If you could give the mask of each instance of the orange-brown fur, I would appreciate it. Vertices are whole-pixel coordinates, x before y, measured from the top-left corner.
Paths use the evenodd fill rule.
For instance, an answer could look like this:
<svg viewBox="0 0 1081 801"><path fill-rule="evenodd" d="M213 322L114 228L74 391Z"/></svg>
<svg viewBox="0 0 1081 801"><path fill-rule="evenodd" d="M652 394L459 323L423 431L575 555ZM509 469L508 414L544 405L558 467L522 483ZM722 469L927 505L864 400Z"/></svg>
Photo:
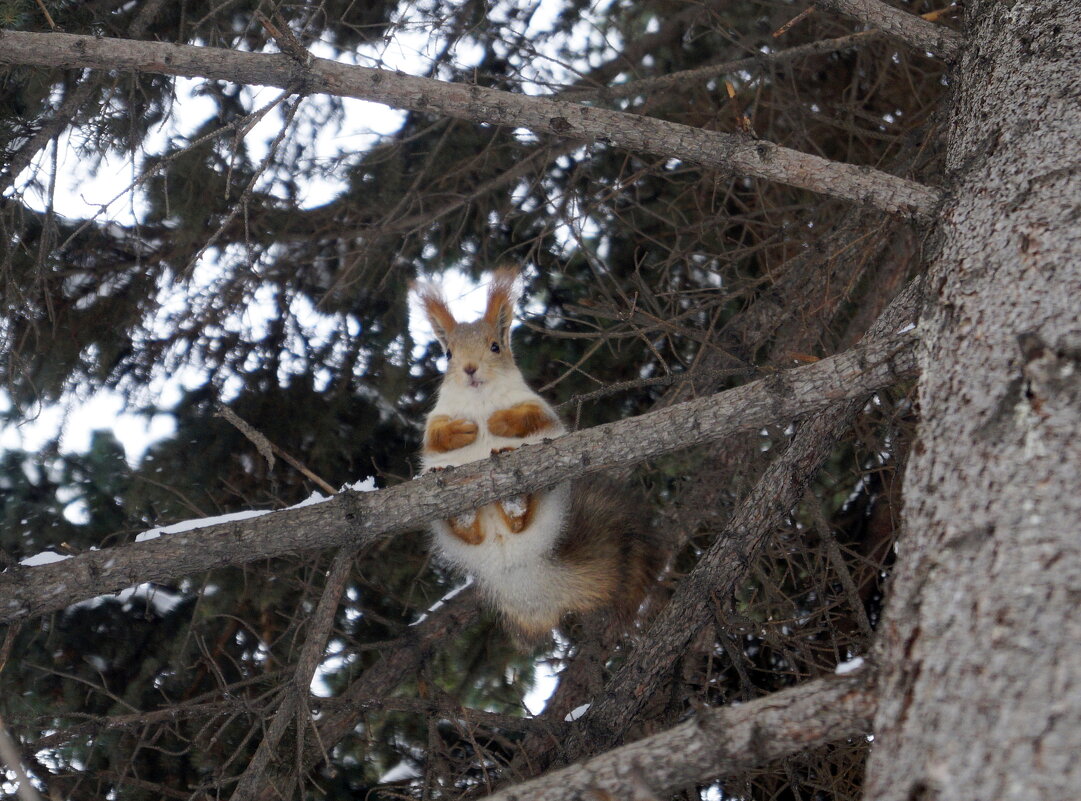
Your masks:
<svg viewBox="0 0 1081 801"><path fill-rule="evenodd" d="M452 419L446 415L437 415L430 418L427 422L425 441L425 450L434 453L441 453L458 449L470 444L476 440L478 428L476 424L471 421L462 419Z"/></svg>
<svg viewBox="0 0 1081 801"><path fill-rule="evenodd" d="M471 523L467 524L462 523L459 517L450 518L447 522L451 529L453 535L464 542L469 545L478 545L484 542L485 536L481 522L481 515L475 514Z"/></svg>
<svg viewBox="0 0 1081 801"><path fill-rule="evenodd" d="M536 509L536 502L534 496L530 494L525 496L525 503L526 511L521 515L510 515L502 502L494 505L509 530L515 534L521 533L529 527Z"/></svg>
<svg viewBox="0 0 1081 801"><path fill-rule="evenodd" d="M592 476L575 482L567 525L556 547L555 558L570 567L575 577L575 589L568 600L568 609L581 613L603 609L618 628L625 628L633 621L642 602L666 559L667 544L651 524L649 512L640 493L623 484L601 476Z"/></svg>
<svg viewBox="0 0 1081 801"><path fill-rule="evenodd" d="M540 405L530 402L523 402L509 408L500 410L492 414L487 421L488 430L494 435L499 436L519 438L528 436L553 426L554 422Z"/></svg>
<svg viewBox="0 0 1081 801"><path fill-rule="evenodd" d="M515 287L518 277L518 270L511 268L500 268L495 271L489 287L487 303L483 321L499 330L508 330L512 319L515 294Z"/></svg>
<svg viewBox="0 0 1081 801"><path fill-rule="evenodd" d="M440 341L445 342L447 335L457 326L457 322L450 311L442 297L431 287L423 284L414 284L413 288L422 303L427 317Z"/></svg>
<svg viewBox="0 0 1081 801"><path fill-rule="evenodd" d="M436 527L437 540L449 560L473 572L510 628L522 642L536 641L557 625L564 613L587 614L612 634L629 626L665 559L666 547L650 524L648 509L634 491L623 484L597 476L489 505L447 520L447 527ZM516 270L499 270L490 285L487 307L480 321L460 323L454 319L439 288L423 283L415 287L427 316L449 359L436 407L426 424L424 451L428 469L439 469L477 459L490 450L493 454L514 448L501 447L506 440L533 442L566 431L552 408L525 384L511 353L510 330L514 309Z"/></svg>

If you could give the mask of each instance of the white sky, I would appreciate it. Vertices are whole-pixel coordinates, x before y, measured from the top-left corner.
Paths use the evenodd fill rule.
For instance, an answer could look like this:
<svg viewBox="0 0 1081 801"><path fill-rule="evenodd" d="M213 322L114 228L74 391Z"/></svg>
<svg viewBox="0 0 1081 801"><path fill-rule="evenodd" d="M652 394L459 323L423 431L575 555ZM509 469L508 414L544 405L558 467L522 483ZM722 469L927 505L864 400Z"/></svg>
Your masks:
<svg viewBox="0 0 1081 801"><path fill-rule="evenodd" d="M151 443L174 433L174 420L167 412L148 417L130 413L119 393L103 390L94 393L73 391L59 404L38 408L24 421L0 426L0 450L39 451L47 441L59 436L61 451L72 453L87 451L93 430L111 429L123 446L129 463L136 466ZM53 202L54 212L70 218L96 217L130 226L142 211L140 194L127 191L140 169L134 157L106 156L93 174L87 168L69 133L58 140L56 187ZM314 131L313 156L337 160L365 150L379 138L400 128L404 112L360 100L344 99L346 119L339 132L328 127ZM442 46L428 23L408 19L415 7L407 3L397 31L378 46L358 53L354 62L422 75L428 61ZM201 80L176 79L177 108L163 126L146 140L140 157L162 151L171 137L188 135L215 111L213 102L198 93ZM443 278L444 289L454 312L461 319L475 319L483 310L486 294L463 274L448 273ZM180 399L182 388L202 386L207 377L195 366L158 379L152 389L156 407L168 410ZM280 128L281 116L275 109L249 132L244 141L254 162L259 163ZM538 664L536 682L523 702L534 715L540 713L555 686L555 665ZM345 184L329 180L305 185L300 203L308 207L318 206L336 197ZM563 4L561 0L543 0L532 19L530 33L548 29ZM48 200L28 189L28 172L16 179L14 192L22 192L25 203L44 211ZM254 304L244 313L244 324L254 330L274 313L273 307ZM463 41L454 50L454 60L460 67L477 63L482 52ZM251 109L270 102L280 90L252 87L245 90ZM425 342L434 337L422 315L413 313L412 333L416 342ZM586 18L575 35L584 41L599 34ZM48 150L28 170L51 170ZM540 94L550 91L544 86L525 84L523 91ZM0 411L10 410L10 400L0 391ZM317 56L331 57L317 46L312 50ZM613 0L598 0L595 8L608 6ZM556 70L555 61L544 65ZM301 113L297 124L305 124Z"/></svg>
<svg viewBox="0 0 1081 801"><path fill-rule="evenodd" d="M136 465L150 444L174 432L173 420L167 412L150 417L128 413L119 394L105 390L94 393L70 393L61 404L40 408L20 423L0 425L0 450L17 449L33 452L58 435L62 452L85 452L94 429L111 428L125 449L129 463ZM141 196L127 191L140 169L132 157L106 156L93 174L88 170L69 133L58 141L54 210L64 216L132 224L141 210ZM337 132L330 125L314 131L313 157L338 160L369 148L372 143L400 128L405 113L380 104L344 98L346 121ZM394 33L375 46L359 50L352 62L422 75L432 56L442 48L442 39L433 33L430 20L419 19L414 4L404 4ZM159 130L147 138L142 155L160 152L171 137L190 135L214 112L214 103L198 91L202 80L176 78L177 109ZM485 295L462 274L445 276L444 286L453 310L462 320L481 314ZM182 388L204 385L207 376L195 366L176 375L156 381L152 391L156 407L168 410L180 397ZM275 109L247 133L245 144L253 161L259 163L279 130L282 117ZM326 180L304 185L301 201L305 207L318 206L336 197L345 183ZM14 184L28 204L43 211L48 200L27 187L30 170L51 170L50 158L43 154ZM548 30L563 4L562 0L543 0L531 19L530 34ZM251 304L244 314L242 324L249 330L259 329L275 312L270 305ZM244 89L250 108L259 108L280 94L277 88L251 87ZM482 51L463 39L454 50L454 62L460 66L476 64ZM411 329L415 341L428 342L433 334L421 315L413 313ZM586 18L574 35L583 41L599 34ZM545 68L562 71L568 79L573 74L539 57ZM331 57L330 49L316 45L312 50L316 56ZM525 92L546 93L547 87L525 84ZM0 391L0 410L10 409L10 400ZM316 328L318 315L313 311L305 324ZM614 0L599 0L594 7L602 9ZM199 267L214 272L213 265L205 260ZM498 5L490 12L498 19ZM297 124L305 125L302 112Z"/></svg>

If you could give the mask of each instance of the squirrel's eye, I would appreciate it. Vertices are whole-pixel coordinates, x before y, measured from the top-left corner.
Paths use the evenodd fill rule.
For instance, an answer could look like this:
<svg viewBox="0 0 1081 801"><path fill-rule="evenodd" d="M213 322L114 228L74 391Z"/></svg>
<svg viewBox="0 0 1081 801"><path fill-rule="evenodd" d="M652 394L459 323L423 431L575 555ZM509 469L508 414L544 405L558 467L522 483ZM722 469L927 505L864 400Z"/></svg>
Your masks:
<svg viewBox="0 0 1081 801"><path fill-rule="evenodd" d="M446 356L448 360L448 361L452 358L452 354L450 350L448 349L446 352Z"/></svg>
<svg viewBox="0 0 1081 801"><path fill-rule="evenodd" d="M498 353L500 352L500 348L497 342L492 342L490 349L492 353Z"/></svg>

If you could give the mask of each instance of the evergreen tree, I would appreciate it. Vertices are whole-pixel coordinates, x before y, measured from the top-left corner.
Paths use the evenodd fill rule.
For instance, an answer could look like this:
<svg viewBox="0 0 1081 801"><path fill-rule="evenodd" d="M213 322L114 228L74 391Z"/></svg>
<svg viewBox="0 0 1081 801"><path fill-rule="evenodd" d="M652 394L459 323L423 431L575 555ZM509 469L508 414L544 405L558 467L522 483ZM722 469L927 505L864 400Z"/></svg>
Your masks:
<svg viewBox="0 0 1081 801"><path fill-rule="evenodd" d="M568 618L550 640L527 652L502 630L455 573L432 559L423 530L360 538L334 552L279 548L269 559L234 558L124 590L9 619L0 654L0 715L36 785L55 798L473 798L676 725L698 709L819 691L840 664L872 650L895 557L903 473L917 415L911 371L811 417L784 415L790 368L888 338L913 317L929 206L890 207L869 190L816 192L798 169L776 182L653 146L619 148L617 131L591 142L558 137L566 118L529 131L478 98L473 119L457 119L414 99L390 133L357 132L372 111L312 84L312 57L402 71L458 85L555 98L649 120L733 135L770 163L769 142L852 166L872 184L885 172L933 187L942 183L943 115L959 17L920 0L898 3L907 27L923 13L934 38L916 48L873 30L853 34L848 0L823 1L809 17L788 2L422 3L72 3L0 2L0 22L7 30L181 44L279 56L292 66L284 89L256 91L253 75L176 81L164 60L129 69L43 68L0 55L0 220L4 235L0 371L12 425L41 408L109 388L141 415L171 415L176 428L131 466L113 433L98 430L85 454L52 443L37 453L7 450L0 460L0 598L39 561L142 541L150 530L189 519L286 508L370 476L384 489L415 477L422 424L441 373L437 345L413 338L408 289L414 278L462 276L476 282L505 262L524 266L523 322L514 332L518 365L579 430L759 381L775 390L770 423L651 459L618 477L641 486L672 554L634 629L613 643L588 619ZM745 759L663 786L685 798L855 798L861 796L874 694L857 680L830 732L776 737ZM69 172L97 177L128 164L125 191L84 199L103 211L76 219L60 213ZM562 671L543 715L528 714L522 700L539 675Z"/></svg>

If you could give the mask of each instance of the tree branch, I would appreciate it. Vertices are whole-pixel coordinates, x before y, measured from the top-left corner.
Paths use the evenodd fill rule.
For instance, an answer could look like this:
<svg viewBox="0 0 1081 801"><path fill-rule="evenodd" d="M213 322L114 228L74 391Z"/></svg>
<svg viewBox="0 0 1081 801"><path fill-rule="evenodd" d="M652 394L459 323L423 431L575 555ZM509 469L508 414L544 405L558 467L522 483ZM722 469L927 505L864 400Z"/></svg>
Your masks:
<svg viewBox="0 0 1081 801"><path fill-rule="evenodd" d="M853 396L807 421L796 433L786 451L774 461L742 502L708 551L699 560L694 569L680 583L673 597L654 619L640 647L621 667L582 721L588 743L608 747L615 744L689 642L710 620L714 603L727 604L755 558L783 517L801 500L805 488L865 402L866 396ZM899 294L872 327L865 338L872 342L903 323L921 291L920 281L913 281ZM586 747L581 739L571 745L571 756L577 756Z"/></svg>
<svg viewBox="0 0 1081 801"><path fill-rule="evenodd" d="M844 400L865 398L868 394L915 374L914 333L908 332L711 396L579 432L375 492L345 491L327 501L276 512L220 519L203 526L191 521L158 531L166 536L109 549L84 553L60 562L33 567L15 566L0 574L0 623L61 609L72 603L143 582L164 580L299 551L352 544L360 547L384 535L417 528L429 520L458 513L516 493L532 491L594 472L637 462L735 433L819 412Z"/></svg>
<svg viewBox="0 0 1081 801"><path fill-rule="evenodd" d="M306 623L307 636L294 669L293 679L264 737L241 777L232 796L237 801L254 797L256 789L261 785L278 745L290 722L296 721L295 737L301 750L306 725L311 719L309 704L311 683L324 651L333 627L336 611L350 575L357 548L353 546L340 548L334 558L318 606Z"/></svg>
<svg viewBox="0 0 1081 801"><path fill-rule="evenodd" d="M815 0L814 5L850 17L879 30L922 51L930 52L952 62L959 56L964 40L960 33L944 26L933 23L919 16L893 7L879 0Z"/></svg>
<svg viewBox="0 0 1081 801"><path fill-rule="evenodd" d="M892 213L929 217L941 199L941 191L866 167L836 162L740 135L714 132L649 117L518 94L317 59L306 68L285 54L261 54L205 47L54 33L36 33L4 30L0 35L0 63L70 68L121 69L282 87L300 93L325 93L385 103L392 106L495 125L517 127L576 140L607 143L633 151L661 155L709 167L727 169L858 202L865 202Z"/></svg>
<svg viewBox="0 0 1081 801"><path fill-rule="evenodd" d="M852 676L823 678L738 706L700 710L693 720L575 765L517 785L487 797L487 801L572 801L583 798L638 798L643 784L654 797L666 797L686 786L735 773L812 748L870 733L876 702L865 669Z"/></svg>
<svg viewBox="0 0 1081 801"><path fill-rule="evenodd" d="M593 88L576 86L559 92L556 97L561 100L576 102L594 100L608 102L616 99L666 91L675 91L705 81L738 71L760 69L783 64L806 57L831 53L873 42L881 35L879 31L871 30L808 43L781 50L759 53L739 59L724 61L653 77L638 79L606 87Z"/></svg>
<svg viewBox="0 0 1081 801"><path fill-rule="evenodd" d="M383 707L384 702L401 683L413 677L439 646L459 634L479 617L479 606L474 592L468 590L408 628L401 637L386 644L383 659L363 672L340 695L329 701L321 701L322 708L317 728L319 742L330 748L352 732L370 710ZM304 751L302 771L310 770L323 761L324 752L309 745ZM277 787L264 782L255 795L261 801L276 801L281 798Z"/></svg>

